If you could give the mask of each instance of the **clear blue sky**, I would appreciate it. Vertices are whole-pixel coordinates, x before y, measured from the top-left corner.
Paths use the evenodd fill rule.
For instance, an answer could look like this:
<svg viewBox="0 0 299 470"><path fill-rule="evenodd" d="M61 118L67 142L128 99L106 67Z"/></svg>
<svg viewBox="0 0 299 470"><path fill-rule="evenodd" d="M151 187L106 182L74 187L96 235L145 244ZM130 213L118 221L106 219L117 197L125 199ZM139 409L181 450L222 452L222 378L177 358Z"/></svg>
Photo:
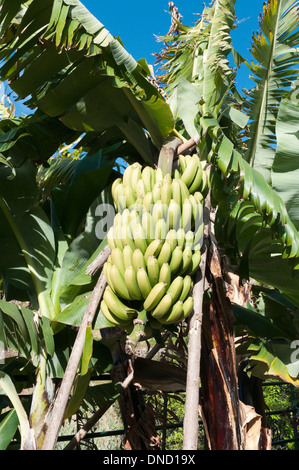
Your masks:
<svg viewBox="0 0 299 470"><path fill-rule="evenodd" d="M155 36L165 35L168 31L170 24L170 15L168 9L168 0L146 0L132 1L114 0L110 2L102 2L98 0L81 0L91 13L99 19L109 31L113 35L121 38L127 51L136 59L145 58L149 63L154 64L152 53L160 51L161 45L156 40ZM263 0L236 0L235 6L238 23L238 29L232 32L233 44L240 54L249 59L250 55L249 51L251 42L252 32L259 29L258 18L262 10ZM203 2L192 0L173 0L183 17L182 22L188 26L193 26L203 9ZM238 77L239 91L244 87L251 87L252 83L248 78L249 73L246 66L242 66ZM209 5L209 0L205 2Z"/></svg>
<svg viewBox="0 0 299 470"><path fill-rule="evenodd" d="M156 40L156 36L163 36L168 32L170 24L170 15L168 9L168 0L139 0L138 2L130 0L113 0L106 2L99 0L80 0L96 18L102 22L112 35L120 37L129 53L137 60L145 58L149 64L154 64L155 59L152 54L160 51L162 45ZM259 29L258 18L262 10L263 0L236 0L236 14L239 26L232 34L234 46L243 57L250 59L249 51L251 42L252 32ZM203 9L203 2L194 0L175 0L174 2L182 16L182 23L190 27L195 23ZM254 85L248 78L249 72L244 64L238 73L237 86L240 92L243 87L250 88ZM25 114L29 111L21 103L17 103L16 114ZM206 0L207 5L211 0Z"/></svg>

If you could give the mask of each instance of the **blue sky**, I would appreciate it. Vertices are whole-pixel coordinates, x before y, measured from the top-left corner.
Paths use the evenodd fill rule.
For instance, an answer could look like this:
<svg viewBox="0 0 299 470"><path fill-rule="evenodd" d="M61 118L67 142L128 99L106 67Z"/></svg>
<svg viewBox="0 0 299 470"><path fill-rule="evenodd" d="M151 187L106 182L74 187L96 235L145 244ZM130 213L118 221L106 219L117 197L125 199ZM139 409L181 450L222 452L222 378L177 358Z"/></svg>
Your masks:
<svg viewBox="0 0 299 470"><path fill-rule="evenodd" d="M98 0L81 0L91 13L99 19L112 34L121 38L127 51L136 59L145 58L149 63L154 64L153 53L160 51L161 45L156 40L156 36L167 34L170 24L170 15L168 9L168 0L146 0L132 1L114 0L110 2L102 2ZM246 58L250 59L250 47L252 32L259 29L258 18L262 10L263 0L236 0L235 9L238 22L238 29L232 32L233 43L238 52ZM195 23L203 8L203 2L192 0L175 0L174 2L183 17L182 22L190 27ZM246 66L242 66L238 76L238 88L240 92L243 87L251 87L252 83L248 78L249 73ZM209 0L205 2L209 5Z"/></svg>
<svg viewBox="0 0 299 470"><path fill-rule="evenodd" d="M162 45L156 40L156 36L163 36L168 32L170 24L170 15L168 9L168 0L139 0L138 2L130 0L115 0L108 2L103 2L99 0L80 0L98 20L102 22L112 35L120 37L127 51L137 60L145 58L149 64L154 64L155 59L152 54L160 51ZM262 10L263 0L236 0L235 10L239 27L232 33L233 45L243 57L250 59L250 47L252 32L259 29L258 18ZM175 0L174 2L183 18L182 22L188 26L193 26L203 9L203 2L194 0ZM243 87L250 88L254 85L249 78L249 71L243 64L237 75L237 87L240 92ZM28 110L19 101L16 111L18 115L26 114ZM209 0L205 4L209 4Z"/></svg>

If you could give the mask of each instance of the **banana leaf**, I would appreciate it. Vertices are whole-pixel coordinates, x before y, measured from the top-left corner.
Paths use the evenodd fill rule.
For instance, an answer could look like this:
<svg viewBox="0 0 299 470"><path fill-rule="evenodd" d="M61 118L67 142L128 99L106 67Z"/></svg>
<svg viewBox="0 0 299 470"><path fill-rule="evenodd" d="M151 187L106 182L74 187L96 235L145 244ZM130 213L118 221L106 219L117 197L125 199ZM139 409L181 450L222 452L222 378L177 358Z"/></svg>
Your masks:
<svg viewBox="0 0 299 470"><path fill-rule="evenodd" d="M277 143L277 147L272 167L271 176L273 189L280 195L286 206L289 216L297 230L299 229L299 196L298 187L299 169L298 146L299 137L298 132L299 104L289 97L282 100L279 108L276 125Z"/></svg>
<svg viewBox="0 0 299 470"><path fill-rule="evenodd" d="M11 86L20 98L25 99L30 107L37 107L45 113L60 120L73 130L83 133L93 131L97 132L117 126L121 131L123 136L136 147L146 161L152 161L152 155L144 134L144 128L149 132L158 149L174 127L173 117L169 107L156 88L148 78L148 67L141 61L137 62L125 49L119 40L115 39L98 19L94 17L79 0L46 0L41 4L38 0L34 0L28 4L14 4L14 11L19 10L15 16L15 24L7 22L6 12L8 8L9 0L1 0L0 22L2 26L0 40L2 46L0 57L6 60L0 72L2 79L11 81Z"/></svg>
<svg viewBox="0 0 299 470"><path fill-rule="evenodd" d="M233 310L235 318L235 325L237 338L237 353L248 355L249 361L246 367L247 372L262 379L269 377L273 377L299 387L299 360L294 359L294 341L298 334L298 321L294 315L296 315L296 307L288 302L275 290L266 289L264 293L262 288L262 297L258 304L259 308L256 310L250 305L242 307L233 303ZM280 312L274 315L273 303ZM271 308L264 307L271 298ZM282 308L285 312L282 316ZM290 328L293 323L293 329ZM285 315L288 315L287 320Z"/></svg>
<svg viewBox="0 0 299 470"><path fill-rule="evenodd" d="M248 91L243 105L250 118L248 135L246 142L248 148L244 158L262 174L267 182L271 184L271 170L275 156L275 146L277 142L276 129L276 121L281 100L287 96L293 81L297 79L299 67L298 32L298 16L296 4L293 0L272 0L263 4L263 11L260 21L260 30L253 34L251 52L253 60L250 62L246 62L256 84L254 88Z"/></svg>
<svg viewBox="0 0 299 470"><path fill-rule="evenodd" d="M3 416L0 422L0 450L6 450L14 436L17 430L19 423L19 422L16 411L13 409L7 413Z"/></svg>

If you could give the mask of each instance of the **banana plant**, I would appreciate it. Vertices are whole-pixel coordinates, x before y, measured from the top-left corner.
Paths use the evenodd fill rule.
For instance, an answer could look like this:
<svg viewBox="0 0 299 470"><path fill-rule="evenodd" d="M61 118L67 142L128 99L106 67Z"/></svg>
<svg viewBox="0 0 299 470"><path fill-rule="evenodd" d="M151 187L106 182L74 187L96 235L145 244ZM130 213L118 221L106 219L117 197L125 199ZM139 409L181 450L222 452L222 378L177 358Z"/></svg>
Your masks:
<svg viewBox="0 0 299 470"><path fill-rule="evenodd" d="M101 190L118 177L107 164L98 166L104 148L108 148L107 155L153 165L157 164L161 147L166 140L174 136L184 142L191 139L201 159L210 165L211 201L215 215L215 237L231 263L237 265L240 278L251 279L274 288L297 308L299 304L298 289L299 247L297 201L298 193L294 176L298 168L296 160L296 120L298 105L290 88L298 73L298 19L297 2L286 0L270 0L264 5L260 23L261 31L254 35L252 42L253 61L247 64L257 85L243 97L235 88L236 71L230 64L231 56L239 63L241 59L231 42L230 31L234 25L234 0L215 0L204 12L194 27L187 27L178 22L175 34L162 39L166 47L158 57L166 72L158 78L162 91L154 85L149 68L144 60L135 61L122 44L77 0L36 0L22 1L0 0L0 58L5 60L0 70L1 80L8 80L13 91L31 107L38 110L35 118L43 121L48 128L60 130L60 143L78 139L88 154L73 170L78 179L66 188L54 188L51 192L53 226L39 208L33 205L36 189L8 205L4 201L4 196L16 181L22 181L15 194L32 185L34 171L32 160L26 159L21 166L18 154L13 162L5 155L5 145L11 145L12 151L29 138L16 133L3 137L3 155L12 168L4 167L3 200L1 207L9 243L15 243L14 253L21 251L21 262L14 260L12 270L7 258L7 285L16 293L16 289L37 295L43 317L52 321L77 315L77 306L68 308L78 297L81 286L90 286L91 281L83 270L91 256L90 247L95 255L103 248L90 244L92 217L88 217L85 232L78 234L80 224L99 192L96 181L103 168L110 168ZM27 237L45 230L46 249L31 256ZM80 168L86 164L92 167L91 174L83 173L90 184L86 198L81 197ZM16 210L21 221L26 217L26 230L20 231L11 210ZM51 156L38 147L36 161L43 162ZM296 369L288 368L282 379L296 380ZM266 371L280 375L280 367L271 367L272 362L265 360ZM80 263L76 263L81 250L88 250ZM23 169L29 184L23 186L23 177L18 178ZM251 359L263 349L250 349ZM10 174L15 180L6 180ZM23 208L17 207L17 200Z"/></svg>

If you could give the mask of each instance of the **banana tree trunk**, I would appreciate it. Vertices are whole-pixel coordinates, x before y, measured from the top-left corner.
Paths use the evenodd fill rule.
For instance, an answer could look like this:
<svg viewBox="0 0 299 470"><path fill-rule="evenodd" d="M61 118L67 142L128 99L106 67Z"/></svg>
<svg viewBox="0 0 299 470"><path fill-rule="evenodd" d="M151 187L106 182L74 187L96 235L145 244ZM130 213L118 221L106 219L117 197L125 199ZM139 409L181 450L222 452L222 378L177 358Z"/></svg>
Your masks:
<svg viewBox="0 0 299 470"><path fill-rule="evenodd" d="M207 275L211 288L210 301L204 304L202 336L201 366L200 370L201 386L201 410L205 428L207 447L211 450L240 450L244 449L241 428L240 404L239 399L235 348L234 343L233 314L230 302L226 295L224 283L221 272L220 257L216 246L212 241L208 262Z"/></svg>

